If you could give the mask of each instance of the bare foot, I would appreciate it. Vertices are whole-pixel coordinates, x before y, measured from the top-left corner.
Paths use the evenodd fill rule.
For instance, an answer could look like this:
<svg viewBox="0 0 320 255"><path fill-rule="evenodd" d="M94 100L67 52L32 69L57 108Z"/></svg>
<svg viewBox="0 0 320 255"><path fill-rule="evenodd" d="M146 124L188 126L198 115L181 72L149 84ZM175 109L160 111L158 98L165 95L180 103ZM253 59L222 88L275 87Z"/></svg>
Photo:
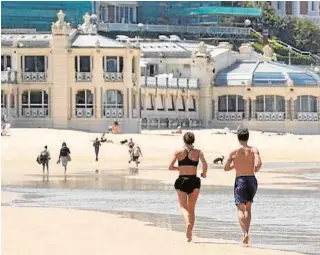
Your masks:
<svg viewBox="0 0 320 255"><path fill-rule="evenodd" d="M250 235L246 234L245 235L242 242L244 246L245 245L248 245L249 241L249 236Z"/></svg>
<svg viewBox="0 0 320 255"><path fill-rule="evenodd" d="M192 240L192 227L190 223L187 225L186 235L188 243L189 242L193 241Z"/></svg>

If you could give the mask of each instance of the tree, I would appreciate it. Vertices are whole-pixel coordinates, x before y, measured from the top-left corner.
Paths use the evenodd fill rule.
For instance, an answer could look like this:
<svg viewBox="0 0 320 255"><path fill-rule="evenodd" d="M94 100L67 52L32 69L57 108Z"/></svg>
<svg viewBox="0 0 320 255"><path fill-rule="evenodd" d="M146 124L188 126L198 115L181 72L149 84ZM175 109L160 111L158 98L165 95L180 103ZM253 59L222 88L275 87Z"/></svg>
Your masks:
<svg viewBox="0 0 320 255"><path fill-rule="evenodd" d="M320 31L318 27L310 21L306 19L300 18L296 20L296 23L293 32L294 36L295 44L298 48L303 50L310 51L313 53L316 53L320 51Z"/></svg>

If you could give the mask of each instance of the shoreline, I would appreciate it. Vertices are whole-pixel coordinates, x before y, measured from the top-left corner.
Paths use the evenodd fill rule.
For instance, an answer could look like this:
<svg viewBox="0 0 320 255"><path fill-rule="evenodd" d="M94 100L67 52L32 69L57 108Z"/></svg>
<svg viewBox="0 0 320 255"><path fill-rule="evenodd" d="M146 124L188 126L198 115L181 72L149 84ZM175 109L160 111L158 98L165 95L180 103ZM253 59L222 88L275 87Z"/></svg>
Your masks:
<svg viewBox="0 0 320 255"><path fill-rule="evenodd" d="M94 243L94 254L105 254L106 250L112 254L125 254L140 255L142 250L134 248L140 245L140 249L143 247L143 254L194 254L198 252L205 255L215 253L231 254L284 255L298 255L303 253L284 251L278 249L258 248L253 245L245 248L241 244L231 240L195 237L191 243L187 243L183 232L173 230L166 228L155 226L149 222L126 218L116 213L77 209L55 208L47 208L39 207L38 208L1 206L2 218L6 219L3 224L3 242L2 251L6 254L11 255L20 255L25 254L25 249L34 254L46 254L50 255L59 254L65 254L66 250L69 254L86 255L92 248L92 243ZM58 218L60 226L63 225L63 233L61 236L60 227L56 224L46 219L54 217ZM88 225L92 230L87 234L83 234L83 229L87 229ZM20 245L18 246L7 241L13 238ZM109 240L107 248L103 244L103 239ZM125 239L126 246L121 245ZM52 247L54 250L48 250L47 247ZM13 230L19 227L19 231ZM24 220L20 217L24 215ZM45 235L39 234L45 232ZM239 231L239 239L241 235ZM145 242L140 240L148 240Z"/></svg>

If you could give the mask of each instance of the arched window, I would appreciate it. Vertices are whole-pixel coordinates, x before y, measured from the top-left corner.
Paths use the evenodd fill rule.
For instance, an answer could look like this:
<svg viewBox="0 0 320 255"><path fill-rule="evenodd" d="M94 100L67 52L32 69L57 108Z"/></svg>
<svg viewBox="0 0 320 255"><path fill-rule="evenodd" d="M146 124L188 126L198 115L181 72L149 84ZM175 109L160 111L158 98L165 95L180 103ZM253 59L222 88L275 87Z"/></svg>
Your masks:
<svg viewBox="0 0 320 255"><path fill-rule="evenodd" d="M91 91L92 90L78 90L76 94L76 116L80 118L82 117L84 118L93 116L93 95Z"/></svg>
<svg viewBox="0 0 320 255"><path fill-rule="evenodd" d="M103 113L104 117L109 118L122 118L125 116L124 115L123 95L120 90L106 90L104 94L104 108Z"/></svg>
<svg viewBox="0 0 320 255"><path fill-rule="evenodd" d="M123 96L120 90L106 90L104 96L104 101L105 107L110 108L123 108Z"/></svg>
<svg viewBox="0 0 320 255"><path fill-rule="evenodd" d="M42 90L27 90L22 93L22 116L27 117L44 117L48 115L48 95L46 91Z"/></svg>
<svg viewBox="0 0 320 255"><path fill-rule="evenodd" d="M298 96L296 102L296 112L317 112L317 98L314 96L306 95L302 95L304 96Z"/></svg>
<svg viewBox="0 0 320 255"><path fill-rule="evenodd" d="M285 112L285 100L283 96L271 95L261 95L256 97L256 112Z"/></svg>

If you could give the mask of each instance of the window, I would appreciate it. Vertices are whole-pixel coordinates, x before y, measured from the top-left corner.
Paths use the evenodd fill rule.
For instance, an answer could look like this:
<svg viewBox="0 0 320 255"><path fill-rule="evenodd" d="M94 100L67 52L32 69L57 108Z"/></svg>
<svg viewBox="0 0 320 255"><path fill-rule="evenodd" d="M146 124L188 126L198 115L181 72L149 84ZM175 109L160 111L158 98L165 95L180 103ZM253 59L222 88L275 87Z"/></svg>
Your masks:
<svg viewBox="0 0 320 255"><path fill-rule="evenodd" d="M315 5L314 1L311 1L311 11L315 11Z"/></svg>
<svg viewBox="0 0 320 255"><path fill-rule="evenodd" d="M6 71L9 69L7 68L12 68L11 63L11 56L2 55L1 58L1 71Z"/></svg>
<svg viewBox="0 0 320 255"><path fill-rule="evenodd" d="M132 73L135 73L135 57L133 57L132 60Z"/></svg>
<svg viewBox="0 0 320 255"><path fill-rule="evenodd" d="M134 23L133 14L133 8L129 8L129 12L130 20L129 21L130 23Z"/></svg>
<svg viewBox="0 0 320 255"><path fill-rule="evenodd" d="M125 19L125 23L129 23L129 12L128 7L125 7L125 14L124 15Z"/></svg>
<svg viewBox="0 0 320 255"><path fill-rule="evenodd" d="M220 96L218 100L218 112L227 112L227 96Z"/></svg>
<svg viewBox="0 0 320 255"><path fill-rule="evenodd" d="M277 10L280 10L281 8L281 1L277 1Z"/></svg>
<svg viewBox="0 0 320 255"><path fill-rule="evenodd" d="M6 95L2 89L1 91L1 108L6 108L7 103L6 100L7 102L6 98L7 99Z"/></svg>
<svg viewBox="0 0 320 255"><path fill-rule="evenodd" d="M264 112L264 96L257 96L256 99L256 112Z"/></svg>
<svg viewBox="0 0 320 255"><path fill-rule="evenodd" d="M45 72L45 56L24 56L24 72Z"/></svg>
<svg viewBox="0 0 320 255"><path fill-rule="evenodd" d="M106 90L104 96L104 103L105 107L110 108L123 108L123 96L121 92L122 91L116 90Z"/></svg>
<svg viewBox="0 0 320 255"><path fill-rule="evenodd" d="M92 109L93 107L93 95L91 91L89 90L81 90L77 92L76 97L76 108L83 108L88 109L86 108Z"/></svg>
<svg viewBox="0 0 320 255"><path fill-rule="evenodd" d="M105 56L103 59L103 68L104 72L113 73L122 73L123 71L124 66L123 57L111 56Z"/></svg>
<svg viewBox="0 0 320 255"><path fill-rule="evenodd" d="M75 71L78 72L90 73L92 71L91 60L91 56L76 56L75 59Z"/></svg>
<svg viewBox="0 0 320 255"><path fill-rule="evenodd" d="M296 102L296 111L299 112L317 112L317 98L313 96L303 95L305 96L298 96Z"/></svg>
<svg viewBox="0 0 320 255"><path fill-rule="evenodd" d="M22 95L22 108L48 108L48 93L47 95L46 91L40 90L30 90L28 91L24 91Z"/></svg>
<svg viewBox="0 0 320 255"><path fill-rule="evenodd" d="M132 101L132 108L135 109L136 109L136 96L137 95L133 94Z"/></svg>

